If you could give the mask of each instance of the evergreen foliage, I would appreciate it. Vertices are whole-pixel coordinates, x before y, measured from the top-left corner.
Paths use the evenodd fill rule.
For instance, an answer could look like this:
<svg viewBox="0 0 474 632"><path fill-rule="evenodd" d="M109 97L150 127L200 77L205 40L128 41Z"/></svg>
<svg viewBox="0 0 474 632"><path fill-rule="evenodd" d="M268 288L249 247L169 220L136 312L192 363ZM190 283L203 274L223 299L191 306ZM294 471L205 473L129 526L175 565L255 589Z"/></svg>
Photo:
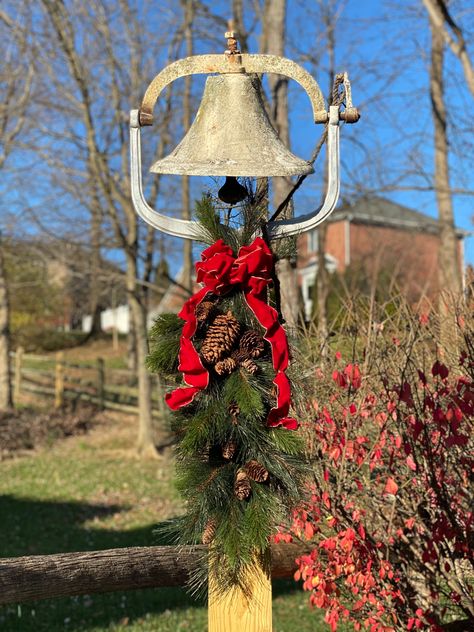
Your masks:
<svg viewBox="0 0 474 632"><path fill-rule="evenodd" d="M224 592L237 584L246 592L245 578L249 565L265 563L270 537L277 532L279 525L287 523L296 504L300 501L307 470L303 455L303 443L298 433L284 428L269 428L266 424L267 415L276 402L273 381L275 376L269 346L265 342L265 351L255 362L259 369L253 375L240 366L229 375L219 375L212 366L207 367L210 374L210 383L207 389L199 393L191 403L171 415L172 428L179 440L176 450L177 462L177 486L186 501L186 515L168 523L165 528L177 544L199 544L211 534L210 555L205 558L201 567L195 570L191 580L192 589L201 593L207 582L208 564L213 565L219 588ZM148 369L178 378L177 359L182 322L175 316L167 314L159 317L151 330L151 350L148 360ZM246 305L241 292L237 289L216 301L217 312L225 314L229 311L240 321L242 334L250 329L263 334L262 328ZM268 477L263 483L249 479L251 491L249 498L240 500L233 490L238 471L251 461L255 461L268 471ZM211 199L205 196L198 206L199 221L212 239L223 238ZM198 351L212 321L201 324L192 341ZM230 441L236 446L231 458L226 458L224 448ZM242 238L234 231L234 242Z"/></svg>

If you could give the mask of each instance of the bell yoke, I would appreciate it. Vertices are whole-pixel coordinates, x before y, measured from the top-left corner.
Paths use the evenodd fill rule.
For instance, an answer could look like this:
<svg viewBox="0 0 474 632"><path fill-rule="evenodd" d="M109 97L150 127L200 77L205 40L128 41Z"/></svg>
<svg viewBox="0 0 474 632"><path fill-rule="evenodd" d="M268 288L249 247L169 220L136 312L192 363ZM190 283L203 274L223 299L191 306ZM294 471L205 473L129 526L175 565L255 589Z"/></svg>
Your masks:
<svg viewBox="0 0 474 632"><path fill-rule="evenodd" d="M303 216L267 223L265 228L268 238L275 239L295 235L313 229L328 217L335 207L339 196L339 121L344 117L347 122L354 122L359 118L355 108L348 108L341 114L338 106L332 106L326 111L322 93L317 83L305 69L288 59L271 55L241 54L237 47L235 32L226 32L228 49L224 55L199 55L180 60L163 69L148 86L139 111L133 109L130 116L132 200L137 213L149 224L168 234L194 240L198 234L196 222L168 217L151 208L144 198L141 171L140 131L142 126L152 125L154 105L164 88L178 78L196 74L214 74L207 79L202 100L194 121L184 138L169 155L153 164L150 171L154 173L203 176L226 176L226 181L218 196L226 203L235 204L245 198L246 191L236 180L237 176L254 177L291 176L308 174L314 171L311 163L296 156L284 146L271 124L265 109L258 75L271 72L295 79L303 88L310 98L315 123L327 123L328 186L324 202L319 208ZM348 114L351 109L354 120L349 120Z"/></svg>

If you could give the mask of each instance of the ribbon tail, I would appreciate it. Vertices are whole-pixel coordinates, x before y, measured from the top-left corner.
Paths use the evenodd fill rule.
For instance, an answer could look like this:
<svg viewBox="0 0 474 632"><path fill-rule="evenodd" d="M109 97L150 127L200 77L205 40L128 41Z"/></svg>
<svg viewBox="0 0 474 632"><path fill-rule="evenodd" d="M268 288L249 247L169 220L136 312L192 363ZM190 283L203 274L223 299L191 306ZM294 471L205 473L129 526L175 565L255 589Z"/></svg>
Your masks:
<svg viewBox="0 0 474 632"><path fill-rule="evenodd" d="M277 405L270 410L267 420L267 425L271 427L282 426L290 430L296 430L299 425L296 419L287 416L289 412L291 394L290 383L287 376L283 371L279 371L276 376L273 382L277 389Z"/></svg>
<svg viewBox="0 0 474 632"><path fill-rule="evenodd" d="M209 288L204 288L188 299L177 316L185 320L180 342L179 359L178 370L183 373L183 380L189 387L180 387L165 396L165 400L167 404L172 410L176 410L191 403L198 392L206 389L209 383L209 374L204 366L198 353L191 339L197 328L197 322L195 314L196 307L198 306L209 292Z"/></svg>
<svg viewBox="0 0 474 632"><path fill-rule="evenodd" d="M202 389L195 387L181 387L165 395L165 399L166 403L171 410L177 410L189 404L193 401L195 397Z"/></svg>
<svg viewBox="0 0 474 632"><path fill-rule="evenodd" d="M277 405L270 410L267 419L267 425L271 427L281 426L293 430L298 428L298 422L294 419L287 416L289 412L291 397L290 383L285 373L289 360L289 354L288 343L285 331L279 322L277 312L260 297L250 290L245 293L246 302L260 323L265 329L264 337L271 345L273 367L277 372L273 382L277 389Z"/></svg>

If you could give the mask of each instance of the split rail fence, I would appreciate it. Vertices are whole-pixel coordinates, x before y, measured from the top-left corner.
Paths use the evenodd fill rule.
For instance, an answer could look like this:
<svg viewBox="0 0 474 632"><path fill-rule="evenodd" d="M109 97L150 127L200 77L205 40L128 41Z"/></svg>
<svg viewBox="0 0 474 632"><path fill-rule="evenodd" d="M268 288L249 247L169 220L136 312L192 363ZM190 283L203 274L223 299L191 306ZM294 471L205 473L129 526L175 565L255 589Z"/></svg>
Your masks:
<svg viewBox="0 0 474 632"><path fill-rule="evenodd" d="M191 572L198 564L208 547L201 546L169 546L137 547L9 558L0 558L0 605L60 597L148 588L185 586ZM273 579L293 577L295 569L295 557L308 552L308 545L294 544L278 544L271 547L271 575Z"/></svg>
<svg viewBox="0 0 474 632"><path fill-rule="evenodd" d="M128 369L107 366L105 360L99 356L93 361L85 362L66 359L63 352L59 352L54 356L50 356L24 353L21 347L13 353L14 373L14 400L18 402L22 393L27 393L39 397L53 399L55 408L60 408L68 401L73 402L84 401L96 405L103 410L113 410L130 414L138 414L138 390L134 372ZM154 383L153 394L153 415L160 416L166 413L163 403L163 386L158 376L153 376Z"/></svg>

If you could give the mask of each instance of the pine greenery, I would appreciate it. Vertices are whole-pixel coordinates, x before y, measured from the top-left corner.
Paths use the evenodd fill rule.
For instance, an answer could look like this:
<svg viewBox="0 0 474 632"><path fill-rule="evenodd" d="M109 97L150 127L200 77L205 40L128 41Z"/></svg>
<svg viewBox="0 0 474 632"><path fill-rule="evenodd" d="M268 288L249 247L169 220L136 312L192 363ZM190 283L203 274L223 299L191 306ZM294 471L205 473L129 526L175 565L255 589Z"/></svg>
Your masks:
<svg viewBox="0 0 474 632"><path fill-rule="evenodd" d="M267 565L269 541L280 525L287 523L292 510L301 499L307 468L303 455L303 443L298 433L284 428L269 428L266 424L267 413L275 405L274 376L270 350L266 342L266 352L255 361L259 370L253 375L240 367L229 375L220 376L210 367L210 386L196 396L194 401L171 415L172 428L179 440L176 450L177 464L177 486L186 502L186 514L167 524L166 528L177 544L200 544L207 526L212 522L216 525L215 535L203 563L191 576L192 591L201 592L206 586L209 562L222 592L236 585L246 592L245 575L252 564ZM151 349L147 364L150 371L157 372L177 381L181 377L177 370L180 336L183 322L176 316L165 313L156 320L150 333ZM198 204L197 215L207 242L221 238L236 251L244 239L248 243L258 222L255 218L253 224L244 216L244 229L240 233L221 226L212 200L206 196ZM220 313L232 312L243 327L264 332L246 304L241 292L237 290L218 300L217 307ZM241 500L234 494L234 484L238 470L253 459L269 472L268 479L261 484L250 479L251 493L248 499ZM206 323L198 329L193 341L198 352L210 324ZM231 460L224 457L222 447L232 441L236 448ZM261 216L258 208L256 215Z"/></svg>

